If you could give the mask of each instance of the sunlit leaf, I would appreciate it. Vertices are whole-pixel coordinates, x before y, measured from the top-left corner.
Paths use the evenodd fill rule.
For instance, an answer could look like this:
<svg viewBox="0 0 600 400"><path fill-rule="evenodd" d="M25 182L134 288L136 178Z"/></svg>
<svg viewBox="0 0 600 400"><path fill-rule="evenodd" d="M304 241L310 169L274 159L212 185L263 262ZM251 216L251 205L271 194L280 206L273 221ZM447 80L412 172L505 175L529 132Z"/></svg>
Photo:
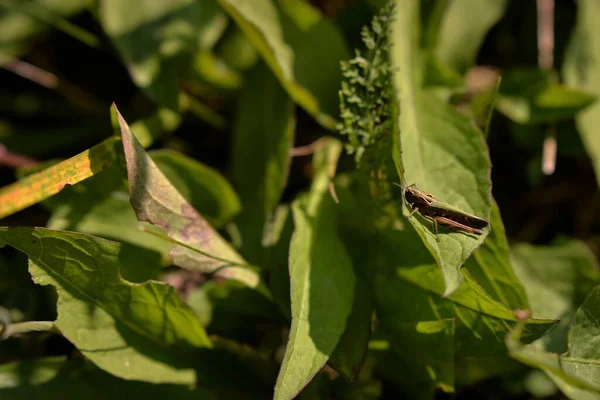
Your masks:
<svg viewBox="0 0 600 400"><path fill-rule="evenodd" d="M125 155L129 185L130 199L138 220L149 222L164 229L169 237L190 247L178 245L173 247L171 254L175 264L190 269L209 273L219 269L217 274L224 277L239 280L251 287L258 287L260 280L258 274L245 266L246 262L208 223L185 199L167 179L137 141L126 122L114 105L113 110L116 114L120 128Z"/></svg>
<svg viewBox="0 0 600 400"><path fill-rule="evenodd" d="M328 140L321 150L315 154L314 167L316 172L310 192L296 200L292 207L295 229L290 246L290 271L292 310L292 324L285 355L275 388L275 399L292 399L313 377L327 361L343 333L352 308L355 280L351 261L336 231L335 204L328 190L331 168L336 165L342 146L338 141Z"/></svg>
<svg viewBox="0 0 600 400"><path fill-rule="evenodd" d="M491 204L490 162L484 137L471 121L437 98L435 94L423 88L424 72L423 66L429 49L421 47L420 18L418 3L398 1L396 5L396 17L393 24L393 42L392 59L398 70L395 76L397 99L401 107L398 146L395 150L398 171L407 184L416 184L420 189L432 194L442 201L484 219L488 220ZM434 234L431 223L414 214L410 220L443 272L446 287L443 294L448 295L458 288L462 279L460 268L473 251L483 243L489 230L484 229L483 235L475 236L442 228L438 236Z"/></svg>
<svg viewBox="0 0 600 400"><path fill-rule="evenodd" d="M0 218L7 216L39 202L59 192L67 185L73 185L95 174L112 165L114 158L114 147L116 143L116 138L109 138L103 142L69 159L0 189Z"/></svg>
<svg viewBox="0 0 600 400"><path fill-rule="evenodd" d="M166 358L161 348L166 345L174 348L210 347L211 343L192 310L182 302L171 287L163 283L151 282L136 285L122 279L119 272L121 247L119 243L82 234L35 228L0 228L0 244L9 245L27 254L30 260L30 272L37 284L55 286L59 296L57 327L60 332L101 368L121 377L156 382L192 383L196 380L194 371L184 366L173 351Z"/></svg>

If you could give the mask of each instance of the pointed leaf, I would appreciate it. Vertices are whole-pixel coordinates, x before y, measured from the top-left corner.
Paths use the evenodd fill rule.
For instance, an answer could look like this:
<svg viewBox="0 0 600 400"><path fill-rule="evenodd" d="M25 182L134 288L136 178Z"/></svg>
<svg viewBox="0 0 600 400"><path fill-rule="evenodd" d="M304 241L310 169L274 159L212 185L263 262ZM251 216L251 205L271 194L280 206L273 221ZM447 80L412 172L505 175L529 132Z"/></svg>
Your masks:
<svg viewBox="0 0 600 400"><path fill-rule="evenodd" d="M241 266L246 264L243 259L206 221L184 198L167 179L140 145L114 104L113 111L117 114L126 159L131 203L139 221L147 221L165 229L167 235L175 240L206 253L202 254L180 245L175 246L171 252L175 264L188 269L212 272L221 267L217 273L224 277L239 280L252 288L260 284L260 279L257 273Z"/></svg>
<svg viewBox="0 0 600 400"><path fill-rule="evenodd" d="M294 202L292 208L294 217L295 229L290 246L290 259L289 263L292 306L292 324L285 355L275 388L274 399L289 399L294 397L326 363L343 333L352 308L355 280L351 261L336 231L335 206L328 189L331 168L336 166L342 147L340 141L328 140L322 149L315 154L314 167L316 173L310 192Z"/></svg>
<svg viewBox="0 0 600 400"><path fill-rule="evenodd" d="M396 17L393 23L393 37L392 58L398 70L395 76L397 99L401 109L400 114L399 141L395 156L399 173L407 184L416 184L420 189L432 194L442 201L461 210L487 220L490 212L491 198L490 164L487 147L483 135L468 118L460 114L436 97L434 93L423 89L423 71L428 49L421 48L419 2L396 1ZM448 295L458 288L462 279L460 268L473 251L483 243L488 232L487 227L481 236L476 236L441 228L438 241L429 222L415 214L410 220L443 272L445 283L444 295Z"/></svg>
<svg viewBox="0 0 600 400"><path fill-rule="evenodd" d="M216 170L198 161L171 150L165 149L148 152L150 156L160 170L193 207L200 211L212 224L218 227L222 227L228 222L239 212L241 207L239 198L228 181Z"/></svg>

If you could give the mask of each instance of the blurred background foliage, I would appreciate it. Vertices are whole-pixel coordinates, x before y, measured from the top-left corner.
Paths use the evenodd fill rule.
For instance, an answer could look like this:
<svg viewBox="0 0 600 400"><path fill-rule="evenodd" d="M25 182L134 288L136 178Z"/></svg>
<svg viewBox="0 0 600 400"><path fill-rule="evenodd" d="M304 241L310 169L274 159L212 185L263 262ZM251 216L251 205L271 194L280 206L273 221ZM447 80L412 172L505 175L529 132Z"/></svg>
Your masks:
<svg viewBox="0 0 600 400"><path fill-rule="evenodd" d="M283 194L261 189L261 179L289 166L272 164L261 159L275 150L260 147L266 142L285 154L289 147L301 148L334 131L339 114L340 61L352 58L354 48L363 48L359 30L370 21L383 2L378 0L257 0L253 3L230 0L131 1L113 0L0 0L0 186L6 185L32 171L85 150L113 135L108 108L114 101L161 170L197 209L233 242L243 234L246 259L258 264L288 256L286 249L261 250L262 237L251 228L310 184L312 173L310 157L291 157L287 181L280 182ZM445 67L435 70L443 88L459 86L448 99L476 114L481 85L494 86L498 75L503 79L488 138L492 165L493 194L499 205L509 241L545 245L569 238L582 239L598 257L600 196L593 166L600 155L600 140L589 121L574 118L600 94L598 82L580 82L577 40L600 41L600 26L588 21L600 21L600 9L590 0L554 2L554 67L547 71L538 66L537 2L509 0L457 0L437 3L448 6L435 56ZM125 242L131 249L130 263L151 266L144 277L122 272L128 280L140 282L156 275L167 262L168 249L150 235L138 231L122 177L118 172L96 176L46 201L2 219L2 226L39 226L80 231ZM12 320L54 320L54 292L33 284L26 270L26 256L5 247L0 255L0 300L12 312ZM458 397L527 398L524 388L557 396L545 378L532 374L524 381L521 375L493 379L461 390ZM0 343L0 362L71 353L73 347L61 337L39 334ZM260 325L235 323L237 340L259 347L282 339L261 337ZM550 176L542 173L542 154L550 125L557 140L556 170ZM217 313L212 332L232 332L231 320ZM189 299L192 305L218 295L218 288L207 286L205 292ZM254 316L257 321L274 312L268 304ZM268 137L288 126L288 134L271 143ZM92 377L100 384L117 381L106 374ZM285 216L289 210L281 209L281 235L286 238ZM597 60L585 60L586 68L600 72ZM383 380L383 393L396 394L389 381ZM339 169L352 165L352 157L344 154ZM558 110L551 102L556 96L564 100ZM268 24L271 16L277 14L281 25ZM256 196L263 196L256 206L249 205Z"/></svg>

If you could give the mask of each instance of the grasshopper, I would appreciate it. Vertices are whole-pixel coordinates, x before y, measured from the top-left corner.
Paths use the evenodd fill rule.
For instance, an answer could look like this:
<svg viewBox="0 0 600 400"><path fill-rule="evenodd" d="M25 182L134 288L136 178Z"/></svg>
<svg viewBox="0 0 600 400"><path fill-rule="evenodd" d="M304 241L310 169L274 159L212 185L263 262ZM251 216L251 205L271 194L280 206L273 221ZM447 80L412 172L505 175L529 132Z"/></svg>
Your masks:
<svg viewBox="0 0 600 400"><path fill-rule="evenodd" d="M415 184L405 186L395 183L403 189L405 202L412 208L409 218L417 211L426 219L432 221L437 239L438 231L438 225L443 225L450 228L478 235L482 234L482 229L488 226L488 222L474 215L465 212L440 201L434 196L417 188Z"/></svg>

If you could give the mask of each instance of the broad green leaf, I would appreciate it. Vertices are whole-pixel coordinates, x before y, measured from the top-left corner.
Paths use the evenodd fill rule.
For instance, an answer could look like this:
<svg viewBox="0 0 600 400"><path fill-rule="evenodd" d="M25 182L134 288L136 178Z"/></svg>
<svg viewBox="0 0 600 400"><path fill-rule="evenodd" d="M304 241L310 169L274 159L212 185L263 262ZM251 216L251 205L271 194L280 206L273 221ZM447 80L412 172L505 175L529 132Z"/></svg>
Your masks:
<svg viewBox="0 0 600 400"><path fill-rule="evenodd" d="M178 108L178 88L180 80L184 76L194 54L203 44L205 34L211 37L215 25L221 24L222 17L215 1L180 0L164 2L158 2L150 0L137 0L124 2L119 0L103 0L100 4L100 20L105 31L114 43L128 67L133 79L138 86L144 89L160 104L174 110Z"/></svg>
<svg viewBox="0 0 600 400"><path fill-rule="evenodd" d="M503 336L515 323L516 319L511 310L493 299L465 272L466 280L452 295L444 297L444 283L441 272L419 241L418 236L413 232L387 231L381 233L373 239L369 253L376 269L373 290L375 294L378 313L381 322L391 334L396 324L456 318L455 350L457 359L472 357L477 358L505 355ZM555 325L555 321L535 319L528 319L526 327L525 339L529 342L539 338Z"/></svg>
<svg viewBox="0 0 600 400"><path fill-rule="evenodd" d="M124 380L107 373L80 359L72 359L68 360L64 357L47 357L41 359L20 361L0 366L0 381L16 378L20 385L12 387L0 387L0 397L5 400L42 399L47 400L75 399L100 400L109 398L118 399L127 397L134 398L148 398L154 396L162 398L173 398L185 400L215 400L214 396L203 388L192 389L183 385L165 384L154 384ZM50 368L56 369L54 379L42 384L33 384L26 381L30 377L48 373Z"/></svg>
<svg viewBox="0 0 600 400"><path fill-rule="evenodd" d="M491 204L490 162L486 144L482 134L467 117L462 115L436 97L434 93L423 88L424 67L429 49L421 48L419 2L398 1L396 5L396 17L393 23L393 36L392 59L399 71L394 75L398 103L401 107L399 125L399 142L394 150L398 172L407 184L416 184L420 189L432 194L441 201L484 219L488 220ZM473 251L483 243L488 233L487 227L481 236L474 236L441 227L437 239L433 231L431 223L415 213L410 220L443 272L445 283L444 295L449 295L458 288L462 279L460 268Z"/></svg>
<svg viewBox="0 0 600 400"><path fill-rule="evenodd" d="M279 201L287 182L288 172L291 161L289 151L293 145L296 121L293 102L264 64L260 63L249 75L244 90L240 96L235 119L232 170L232 179L240 195L243 206L242 212L236 221L242 236L242 252L250 262L264 265L266 255L262 242L266 225ZM261 101L256 101L256 93L261 93Z"/></svg>
<svg viewBox="0 0 600 400"><path fill-rule="evenodd" d="M174 361L164 356L163 346L186 349L193 347L210 347L211 343L192 310L182 302L171 287L163 283L153 282L133 284L121 278L119 273L121 244L79 233L56 231L39 228L0 228L0 244L9 245L27 254L30 260L30 272L37 284L55 286L59 297L57 328L86 355L100 367L116 375L127 378L157 382L193 383L196 379L192 369L180 369L174 366L177 352L173 351L168 354Z"/></svg>
<svg viewBox="0 0 600 400"><path fill-rule="evenodd" d="M597 72L599 68L598 61L600 57L600 28L597 23L600 13L600 4L593 0L577 0L577 19L573 35L565 56L563 71L565 82L570 87L583 90L600 98L600 76ZM597 181L600 186L600 137L597 132L598 121L600 117L600 102L596 101L593 105L576 115L577 126L588 154L593 163Z"/></svg>
<svg viewBox="0 0 600 400"><path fill-rule="evenodd" d="M148 152L150 156L160 170L187 201L204 215L210 223L217 227L222 227L238 213L241 207L239 198L231 186L218 171L202 163L177 152L166 149Z"/></svg>
<svg viewBox="0 0 600 400"><path fill-rule="evenodd" d="M78 13L91 5L92 1L70 0L41 0L33 1L5 0L0 3L0 24L3 28L3 33L0 39L0 64L13 61L27 51L36 35L52 27L59 29L91 45L97 44L98 39L94 36L71 24L65 18Z"/></svg>
<svg viewBox="0 0 600 400"><path fill-rule="evenodd" d="M469 272L477 282L491 297L512 309L528 309L529 305L525 289L515 274L510 260L509 249L498 205L493 200L490 218L490 233L482 246L473 253L473 257L467 261L466 266Z"/></svg>
<svg viewBox="0 0 600 400"><path fill-rule="evenodd" d="M443 16L435 49L435 53L443 63L458 73L463 74L475 64L477 54L488 32L500 19L504 15L508 0L454 0L449 2Z"/></svg>
<svg viewBox="0 0 600 400"><path fill-rule="evenodd" d="M565 347L568 323L577 309L583 302L594 286L600 284L600 275L597 261L594 256L584 243L577 241L569 241L559 245L549 246L534 246L521 244L514 247L512 252L515 271L524 286L529 299L532 315L537 318L544 318L561 319L560 325L542 340L546 350L557 352L567 351Z"/></svg>
<svg viewBox="0 0 600 400"><path fill-rule="evenodd" d="M328 129L335 129L335 117L326 112L334 112L323 108L331 98L332 92L321 92L319 85L323 84L323 76L313 74L312 65L316 64L321 71L327 71L336 75L328 79L340 78L339 61L346 57L338 58L346 53L347 49L340 49L344 44L338 31L313 10L307 11L309 5L281 3L283 7L302 8L303 14L296 16L303 21L296 31L300 35L289 39L285 34L282 21L272 0L256 0L251 3L241 0L218 0L219 3L238 25L258 51L292 99L309 113L323 126ZM330 53L323 64L321 59L311 58L315 49L323 44L323 40L330 48ZM295 54L296 49L289 44L294 43L310 47L311 51L309 59L296 60L300 57L307 57L303 49L299 48L299 54ZM328 36L318 35L326 32Z"/></svg>
<svg viewBox="0 0 600 400"><path fill-rule="evenodd" d="M498 110L514 121L521 124L554 122L564 119L572 118L579 112L595 101L595 96L583 90L589 90L589 88L575 89L560 85L554 82L554 78L548 73L538 70L532 69L530 70L518 70L509 72L503 76L497 106Z"/></svg>
<svg viewBox="0 0 600 400"><path fill-rule="evenodd" d="M399 384L405 394L412 399L431 399L436 388L440 388L445 392L454 392L455 324L455 319L444 319L433 321L423 321L412 323L396 323L393 329L394 335L387 336L391 349L397 355L386 361L393 363L393 370L386 373L394 381ZM383 368L388 367L384 363Z"/></svg>
<svg viewBox="0 0 600 400"><path fill-rule="evenodd" d="M523 345L520 341L522 330L522 325L516 326L505 339L510 355L514 358L529 366L540 369L548 375L566 396L574 400L587 399L600 399L600 355L599 351L600 347L598 331L600 327L598 322L600 318L600 288L595 288L589 295L581 307L574 316L569 327L569 331L567 347L568 351L564 355L542 351L532 345Z"/></svg>
<svg viewBox="0 0 600 400"><path fill-rule="evenodd" d="M128 125L114 105L113 110L117 116L124 148L129 186L130 200L139 221L147 221L164 229L170 238L189 247L174 246L171 253L175 264L185 268L209 273L219 269L216 273L220 276L238 280L251 287L256 287L260 284L260 278L256 272L245 267L246 263L243 259L206 221L185 199L167 179L143 149L132 133Z"/></svg>
<svg viewBox="0 0 600 400"><path fill-rule="evenodd" d="M285 355L275 388L274 399L290 399L297 395L300 391L326 363L343 333L352 308L355 280L352 263L337 232L335 204L328 190L331 170L336 164L342 148L341 142L329 139L314 157L313 164L315 175L310 192L296 200L292 206L295 228L291 241L289 265L292 306L292 324Z"/></svg>
<svg viewBox="0 0 600 400"><path fill-rule="evenodd" d="M59 192L67 185L73 185L96 174L111 165L114 160L114 147L116 143L116 138L110 138L97 145L69 159L0 189L0 219L39 202Z"/></svg>

